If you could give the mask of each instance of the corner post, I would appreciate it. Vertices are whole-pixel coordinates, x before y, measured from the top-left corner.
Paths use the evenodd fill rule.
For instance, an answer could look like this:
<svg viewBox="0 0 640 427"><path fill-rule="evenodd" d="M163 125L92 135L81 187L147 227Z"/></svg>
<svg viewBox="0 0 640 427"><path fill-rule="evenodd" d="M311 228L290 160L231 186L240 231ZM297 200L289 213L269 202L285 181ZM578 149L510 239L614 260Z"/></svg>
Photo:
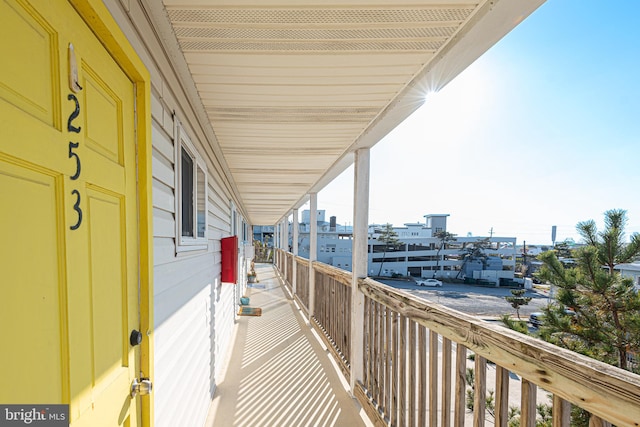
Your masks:
<svg viewBox="0 0 640 427"><path fill-rule="evenodd" d="M364 294L358 289L358 279L366 277L368 269L368 221L369 197L370 149L359 149L355 152L354 183L354 202L353 241L351 297L351 349L350 362L351 366L350 383L351 394L355 395L355 388L358 382L362 382L364 377L364 334L363 330L364 324Z"/></svg>

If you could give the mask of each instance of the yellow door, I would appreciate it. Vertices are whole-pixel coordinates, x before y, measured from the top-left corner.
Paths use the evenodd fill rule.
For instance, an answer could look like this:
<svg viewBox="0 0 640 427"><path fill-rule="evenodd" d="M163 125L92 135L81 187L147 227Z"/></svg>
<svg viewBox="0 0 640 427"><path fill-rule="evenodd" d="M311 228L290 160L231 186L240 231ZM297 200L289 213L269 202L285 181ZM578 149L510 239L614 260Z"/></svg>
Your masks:
<svg viewBox="0 0 640 427"><path fill-rule="evenodd" d="M72 426L136 426L140 421L139 398L130 398L131 382L140 374L140 347L130 344L131 330L139 330L137 191L134 122L134 86L71 6L63 0L0 0L0 234L0 325L3 344L0 353L0 404L70 404L70 417ZM69 77L77 64L77 79Z"/></svg>

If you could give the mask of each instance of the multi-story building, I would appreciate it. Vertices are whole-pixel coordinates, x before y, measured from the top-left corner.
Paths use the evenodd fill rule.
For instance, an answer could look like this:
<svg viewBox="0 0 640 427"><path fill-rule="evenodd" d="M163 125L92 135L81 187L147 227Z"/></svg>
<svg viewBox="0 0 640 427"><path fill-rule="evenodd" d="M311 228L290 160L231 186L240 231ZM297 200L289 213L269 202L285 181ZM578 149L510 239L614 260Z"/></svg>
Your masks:
<svg viewBox="0 0 640 427"><path fill-rule="evenodd" d="M383 226L378 224L369 225L368 264L368 272L370 276L388 276L397 275L417 277L472 277L475 271L501 271L488 276L496 280L502 277L513 278L516 260L516 237L455 237L455 241L443 242L434 234L440 231L447 231L447 214L425 214L426 223L407 223L400 227L392 227L402 244L391 249L378 240L382 232ZM317 255L318 261L347 270L351 270L352 254L352 232L336 226L335 217L327 224L324 210L318 210ZM309 211L303 211L300 225L298 241L300 256L309 257L310 233ZM484 255L482 259L471 259L465 256L478 241L484 244Z"/></svg>

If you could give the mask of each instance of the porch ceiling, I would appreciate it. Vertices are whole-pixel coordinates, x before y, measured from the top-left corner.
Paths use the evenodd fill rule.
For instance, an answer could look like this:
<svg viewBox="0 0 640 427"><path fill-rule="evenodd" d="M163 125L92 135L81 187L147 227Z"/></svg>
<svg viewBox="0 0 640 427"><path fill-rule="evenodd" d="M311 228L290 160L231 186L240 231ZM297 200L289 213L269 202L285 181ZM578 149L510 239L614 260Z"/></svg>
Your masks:
<svg viewBox="0 0 640 427"><path fill-rule="evenodd" d="M177 39L173 58L187 63L177 70L203 103L197 107L208 118L219 147L215 147L240 197L241 208L253 225L271 225L307 200L308 193L319 191L352 163L354 150L363 147L371 147L424 102L427 93L440 89L540 5L545 0L443 0L367 1L363 0L316 2L300 0L164 0L166 25Z"/></svg>

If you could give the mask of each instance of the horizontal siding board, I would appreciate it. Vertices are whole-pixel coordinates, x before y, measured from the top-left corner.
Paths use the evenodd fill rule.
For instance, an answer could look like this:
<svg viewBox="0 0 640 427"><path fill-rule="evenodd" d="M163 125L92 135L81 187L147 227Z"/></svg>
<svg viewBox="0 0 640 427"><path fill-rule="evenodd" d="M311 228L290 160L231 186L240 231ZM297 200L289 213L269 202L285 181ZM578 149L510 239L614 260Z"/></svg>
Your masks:
<svg viewBox="0 0 640 427"><path fill-rule="evenodd" d="M209 188L208 197L208 208L210 213L218 217L223 218L229 218L229 209L221 203L219 195L213 192Z"/></svg>
<svg viewBox="0 0 640 427"><path fill-rule="evenodd" d="M182 425L203 425L210 397L208 381L213 381L210 360L213 344L209 333L210 325L205 319L211 319L211 286L205 286L188 300L183 303L173 315L156 329L156 362L162 366L162 372L155 375L158 385L155 390L156 407L160 411L157 415L156 425L160 427ZM171 410L178 396L183 398L182 406L188 413ZM167 411L161 409L166 407Z"/></svg>
<svg viewBox="0 0 640 427"><path fill-rule="evenodd" d="M214 280L213 262L214 254L210 252L206 252L195 256L188 256L176 258L173 262L154 267L154 293L156 298L160 299L164 298L164 294L171 291L177 292L192 281L194 277L202 277L202 280L208 279L208 284ZM158 310L156 307L156 315L158 315Z"/></svg>
<svg viewBox="0 0 640 427"><path fill-rule="evenodd" d="M223 367L220 362L226 360L229 353L231 351L230 344L232 342L233 328L235 320L234 286L220 284L217 288L217 296L215 306L215 345L214 352L216 364L213 370L217 377Z"/></svg>
<svg viewBox="0 0 640 427"><path fill-rule="evenodd" d="M163 103L167 106L166 110L170 112L175 111L180 107L175 96L174 96L172 87L165 82L164 86L163 84L162 99Z"/></svg>
<svg viewBox="0 0 640 427"><path fill-rule="evenodd" d="M172 212L168 212L154 207L153 212L153 227L154 237L174 237L176 233L175 228L175 223L174 216Z"/></svg>
<svg viewBox="0 0 640 427"><path fill-rule="evenodd" d="M149 35L154 34L154 30L150 27L147 14L141 10L137 2L129 2L130 4L128 11L131 16L131 21L137 29L137 34L133 35L130 34L129 40L132 44L140 58L144 63L150 74L152 85L158 93L162 90L163 79L161 69L155 58L160 58L161 52L159 46L154 53L153 49L149 50L149 45L150 38L146 38L143 42L139 34ZM122 20L118 19L119 23Z"/></svg>
<svg viewBox="0 0 640 427"><path fill-rule="evenodd" d="M167 159L163 156L154 148L153 150L152 167L152 173L153 177L168 186L172 188L174 187L174 173L173 164Z"/></svg>
<svg viewBox="0 0 640 427"><path fill-rule="evenodd" d="M174 213L175 209L175 201L173 189L165 184L155 179L154 179L152 184L153 198L153 206L157 208L167 212Z"/></svg>
<svg viewBox="0 0 640 427"><path fill-rule="evenodd" d="M152 134L153 148L159 153L172 165L175 163L174 160L175 155L174 150L173 138L172 134L166 133L159 123L154 120L152 124Z"/></svg>
<svg viewBox="0 0 640 427"><path fill-rule="evenodd" d="M230 235L230 224L226 221L219 217L210 215L208 219L209 221L209 227L210 231L221 235L224 237ZM209 236L212 237L212 235Z"/></svg>
<svg viewBox="0 0 640 427"><path fill-rule="evenodd" d="M158 266L175 260L175 238L170 238L154 237L153 241L154 253L154 266ZM154 279L157 281L157 277Z"/></svg>
<svg viewBox="0 0 640 427"><path fill-rule="evenodd" d="M216 241L228 236L228 232L223 232L217 229L213 228L209 230L209 237L210 241Z"/></svg>
<svg viewBox="0 0 640 427"><path fill-rule="evenodd" d="M162 122L164 118L164 107L161 101L161 96L159 92L156 88L152 86L151 95L151 110L152 118L159 123L160 126L162 126Z"/></svg>
<svg viewBox="0 0 640 427"><path fill-rule="evenodd" d="M226 206L228 211L230 211L230 207L229 203L230 195L226 190L220 183L223 182L221 177L215 168L213 169L210 168L209 172L210 172L209 186L211 191L215 194L219 195L220 199L225 201Z"/></svg>

